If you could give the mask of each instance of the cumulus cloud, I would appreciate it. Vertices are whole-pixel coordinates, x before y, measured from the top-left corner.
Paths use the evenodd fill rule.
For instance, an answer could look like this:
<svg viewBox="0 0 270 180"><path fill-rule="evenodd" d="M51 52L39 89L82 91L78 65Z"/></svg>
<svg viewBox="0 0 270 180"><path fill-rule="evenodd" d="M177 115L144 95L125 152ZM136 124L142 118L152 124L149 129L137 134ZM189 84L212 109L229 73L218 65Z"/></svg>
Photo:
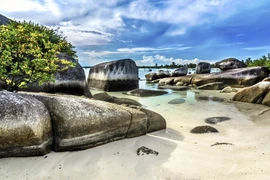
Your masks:
<svg viewBox="0 0 270 180"><path fill-rule="evenodd" d="M152 66L156 64L157 63L159 65L172 64L173 61L175 64L186 65L184 64L189 64L191 63L196 64L200 62L207 62L212 63L216 61L210 60L201 60L197 58L191 59L187 59L168 57L158 54L154 55L156 56L148 56L144 55L142 58L142 60L137 60L136 63L139 66L149 65Z"/></svg>

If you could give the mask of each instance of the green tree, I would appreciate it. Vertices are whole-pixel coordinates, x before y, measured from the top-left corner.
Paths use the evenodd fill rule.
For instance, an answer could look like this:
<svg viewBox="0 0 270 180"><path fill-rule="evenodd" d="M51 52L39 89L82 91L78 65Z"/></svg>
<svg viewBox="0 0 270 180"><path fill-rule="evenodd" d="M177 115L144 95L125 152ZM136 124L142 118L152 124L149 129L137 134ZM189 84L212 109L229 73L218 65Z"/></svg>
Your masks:
<svg viewBox="0 0 270 180"><path fill-rule="evenodd" d="M67 47L67 41L63 38L58 38L58 40L54 42L51 41L52 35L58 36L55 34L49 34L47 30L41 30L43 27L39 30L36 25L32 23L20 22L12 22L9 24L0 26L0 80L4 82L7 86L7 90L11 91L15 91L20 88L25 87L30 83L36 82L41 85L45 82L49 82L53 81L55 73L66 69L75 65L72 62L65 60L57 58L57 54Z"/></svg>

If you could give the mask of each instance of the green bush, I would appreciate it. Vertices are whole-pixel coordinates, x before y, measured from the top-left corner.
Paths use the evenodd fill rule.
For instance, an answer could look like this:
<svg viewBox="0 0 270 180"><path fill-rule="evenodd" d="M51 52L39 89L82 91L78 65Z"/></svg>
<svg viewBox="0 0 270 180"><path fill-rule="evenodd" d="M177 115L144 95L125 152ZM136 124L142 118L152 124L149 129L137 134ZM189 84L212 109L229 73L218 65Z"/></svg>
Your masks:
<svg viewBox="0 0 270 180"><path fill-rule="evenodd" d="M0 80L4 82L7 86L7 90L12 91L18 90L19 88L26 87L27 84L37 82L41 85L45 82L53 81L55 73L66 69L75 65L72 62L57 58L57 53L64 52L71 56L75 57L75 51L72 50L71 44L66 41L65 38L58 34L56 30L52 30L46 27L29 22L16 22L14 21L9 24L0 26Z"/></svg>

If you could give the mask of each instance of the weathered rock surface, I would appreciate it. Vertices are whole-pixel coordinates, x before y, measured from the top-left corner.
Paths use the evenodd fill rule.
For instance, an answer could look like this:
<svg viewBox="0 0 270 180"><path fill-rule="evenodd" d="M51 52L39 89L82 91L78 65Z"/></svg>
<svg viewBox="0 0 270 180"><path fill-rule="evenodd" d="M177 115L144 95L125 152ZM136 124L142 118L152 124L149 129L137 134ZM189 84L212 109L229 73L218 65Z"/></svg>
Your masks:
<svg viewBox="0 0 270 180"><path fill-rule="evenodd" d="M188 71L188 67L186 66L182 66L182 67L175 69L171 74L172 77L183 76L187 75Z"/></svg>
<svg viewBox="0 0 270 180"><path fill-rule="evenodd" d="M159 80L159 86L163 86L167 84L166 83L170 82L171 84L169 85L174 85L178 83L179 81L181 84L188 85L199 86L210 83L217 82L221 82L229 86L234 87L245 87L253 85L261 81L265 78L269 76L269 70L265 67L246 67L248 68L243 68L231 69L229 70L216 73L206 74L193 74L184 76L174 77L162 78L164 79Z"/></svg>
<svg viewBox="0 0 270 180"><path fill-rule="evenodd" d="M226 93L237 92L237 89L233 88L229 86L228 86L224 88L219 92L222 93Z"/></svg>
<svg viewBox="0 0 270 180"><path fill-rule="evenodd" d="M211 133L218 133L218 130L210 126L198 126L194 128L189 132L196 134L200 134Z"/></svg>
<svg viewBox="0 0 270 180"><path fill-rule="evenodd" d="M211 71L211 67L210 63L206 62L199 62L196 67L196 74L204 74L212 72Z"/></svg>
<svg viewBox="0 0 270 180"><path fill-rule="evenodd" d="M222 82L225 84L235 87L242 87L249 86L253 85L262 80L269 75L269 70L265 67L249 67L247 68L241 68L233 69L217 73L208 74L194 75L191 81L192 84L195 84L199 86L202 85L209 83L216 82Z"/></svg>
<svg viewBox="0 0 270 180"><path fill-rule="evenodd" d="M128 98L119 98L112 96L108 95L110 94L104 93L98 93L93 95L93 99L100 100L113 103L121 105L123 104L132 105L138 106L142 106L143 105L138 102L132 99Z"/></svg>
<svg viewBox="0 0 270 180"><path fill-rule="evenodd" d="M221 122L230 120L231 118L223 116L219 116L221 117L214 117L206 118L205 121L206 123L211 124L216 124Z"/></svg>
<svg viewBox="0 0 270 180"><path fill-rule="evenodd" d="M138 83L139 79L138 74L138 68L133 60L129 59L122 59L120 60L119 60L108 62L103 63L96 65L90 69L88 77L88 85L90 88L94 88L99 89L106 91L123 91L130 90L138 88Z"/></svg>
<svg viewBox="0 0 270 180"><path fill-rule="evenodd" d="M116 140L143 135L147 133L166 128L166 123L163 117L156 113L149 110L141 110L137 105L136 108L130 108L96 100L72 96L56 95L50 95L42 93L26 93L26 96L32 96L43 102L49 111L50 112L53 126L54 138L54 142L53 147L55 151L78 150L96 146L99 145Z"/></svg>
<svg viewBox="0 0 270 180"><path fill-rule="evenodd" d="M144 146L141 147L137 149L137 154L138 156L146 154L146 155L153 154L157 156L159 153L158 152Z"/></svg>
<svg viewBox="0 0 270 180"><path fill-rule="evenodd" d="M212 82L214 83L209 83L202 85L198 87L197 88L197 89L202 90L222 90L226 85L222 82Z"/></svg>
<svg viewBox="0 0 270 180"><path fill-rule="evenodd" d="M142 97L157 96L166 94L169 92L163 91L154 90L142 89L135 89L126 93L129 95Z"/></svg>
<svg viewBox="0 0 270 180"><path fill-rule="evenodd" d="M245 63L235 58L228 58L226 59L225 59L221 61L216 63L216 66L220 69L224 71L231 69L242 68L243 68L247 67Z"/></svg>
<svg viewBox="0 0 270 180"><path fill-rule="evenodd" d="M236 93L232 99L234 101L246 102L250 103L263 104L269 106L270 106L270 82L264 81L263 81L254 85L243 89Z"/></svg>
<svg viewBox="0 0 270 180"><path fill-rule="evenodd" d="M180 86L174 85L176 86L169 85L165 85L163 86L158 86L159 89L170 89L180 91L185 91L189 89L191 89L187 86Z"/></svg>
<svg viewBox="0 0 270 180"><path fill-rule="evenodd" d="M156 71L158 72L150 73L145 75L146 81L152 81L163 78L168 77L170 77L171 76L169 72L170 71L161 70Z"/></svg>
<svg viewBox="0 0 270 180"><path fill-rule="evenodd" d="M43 155L51 151L53 141L52 134L52 129L50 115L43 103L32 97L25 97L19 94L5 91L0 91L0 153L0 157L23 156L30 156Z"/></svg>

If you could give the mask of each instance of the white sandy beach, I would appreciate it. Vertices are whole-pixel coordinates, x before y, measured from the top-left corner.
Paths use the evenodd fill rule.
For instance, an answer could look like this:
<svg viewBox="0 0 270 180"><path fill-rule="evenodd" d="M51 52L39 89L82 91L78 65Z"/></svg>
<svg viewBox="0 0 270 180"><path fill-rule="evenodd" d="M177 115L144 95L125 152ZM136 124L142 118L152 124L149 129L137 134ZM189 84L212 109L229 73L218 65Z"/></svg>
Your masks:
<svg viewBox="0 0 270 180"><path fill-rule="evenodd" d="M246 180L251 179L269 179L270 173L270 144L270 110L258 116L258 114L263 111L269 109L269 107L244 103L220 102L200 100L196 100L195 95L203 97L208 96L219 96L228 100L232 97L234 93L226 94L222 94L217 91L206 91L198 93L190 91L186 93L182 92L170 92L169 94L157 97L140 98L130 96L128 97L137 100L148 108L161 114L167 120L167 129L136 138L122 140L110 143L86 150L73 152L52 152L44 156L38 157L16 158L4 158L0 159L0 179L52 179L109 180L113 179L122 180L156 180L180 180L185 179L189 180L230 179ZM212 125L221 133L210 133L201 135L189 133L194 126L207 125L204 121L205 117L226 116L231 118L231 120ZM160 153L157 156L153 154L138 156L136 151L140 146L145 146ZM187 101L182 104L168 104L169 101L176 98L182 98ZM222 143L231 143L234 145L225 145L211 146L217 142ZM119 93L108 93L120 97L126 96ZM93 95L98 91L92 91Z"/></svg>

